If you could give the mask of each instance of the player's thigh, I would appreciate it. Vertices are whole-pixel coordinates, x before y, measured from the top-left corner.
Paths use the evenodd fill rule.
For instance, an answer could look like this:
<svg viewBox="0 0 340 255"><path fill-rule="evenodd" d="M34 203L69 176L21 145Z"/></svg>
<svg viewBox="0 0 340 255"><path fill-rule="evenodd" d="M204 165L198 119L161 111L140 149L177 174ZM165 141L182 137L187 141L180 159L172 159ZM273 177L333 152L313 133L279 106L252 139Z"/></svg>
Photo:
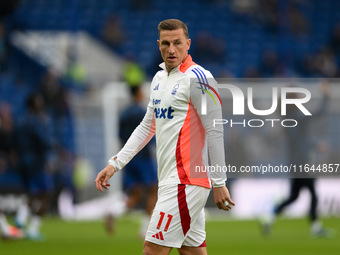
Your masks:
<svg viewBox="0 0 340 255"><path fill-rule="evenodd" d="M207 255L207 251L206 247L180 247L182 248L178 248L178 251L180 255Z"/></svg>
<svg viewBox="0 0 340 255"><path fill-rule="evenodd" d="M182 247L205 247L206 245L205 238L206 240L205 223L205 213L203 207L202 209L196 219L197 220L192 221L190 229L187 234L182 245Z"/></svg>
<svg viewBox="0 0 340 255"><path fill-rule="evenodd" d="M150 221L146 237L147 241L164 246L171 247L180 248L184 245L190 247L199 247L205 240L204 217L203 209L210 191L211 190L205 188L196 186L179 184L179 185L159 187L158 199ZM197 219L203 220L202 225L198 224ZM195 229L199 227L201 229Z"/></svg>
<svg viewBox="0 0 340 255"><path fill-rule="evenodd" d="M153 211L146 235L146 241L162 246L173 247L181 247L183 242L184 236L181 223L181 219L178 206L178 189L177 185L166 187L167 186L159 187L158 194L158 199L155 207Z"/></svg>
<svg viewBox="0 0 340 255"><path fill-rule="evenodd" d="M163 246L153 243L146 241L144 242L143 251L143 255L168 255L171 251L172 248L170 247Z"/></svg>

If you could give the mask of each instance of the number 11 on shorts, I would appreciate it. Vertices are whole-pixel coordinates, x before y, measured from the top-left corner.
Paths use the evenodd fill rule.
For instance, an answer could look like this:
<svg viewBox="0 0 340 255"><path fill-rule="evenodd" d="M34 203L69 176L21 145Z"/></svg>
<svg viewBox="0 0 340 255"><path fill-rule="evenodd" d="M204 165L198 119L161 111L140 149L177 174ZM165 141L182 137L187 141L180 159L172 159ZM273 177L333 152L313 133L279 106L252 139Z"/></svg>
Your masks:
<svg viewBox="0 0 340 255"><path fill-rule="evenodd" d="M164 229L164 230L166 233L169 228L171 221L173 217L173 215L167 214L167 217L168 219ZM164 218L165 214L164 212L160 212L160 217L159 221L157 225L157 229L160 229L162 223Z"/></svg>

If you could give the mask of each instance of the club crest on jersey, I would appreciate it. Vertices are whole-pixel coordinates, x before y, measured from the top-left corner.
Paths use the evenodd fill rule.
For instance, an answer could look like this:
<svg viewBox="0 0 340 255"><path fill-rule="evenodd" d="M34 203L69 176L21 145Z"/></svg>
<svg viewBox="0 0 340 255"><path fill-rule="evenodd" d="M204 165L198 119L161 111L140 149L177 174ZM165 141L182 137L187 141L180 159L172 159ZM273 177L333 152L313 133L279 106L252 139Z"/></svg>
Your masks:
<svg viewBox="0 0 340 255"><path fill-rule="evenodd" d="M177 91L179 87L179 83L176 83L173 88L171 93L172 95L176 95Z"/></svg>

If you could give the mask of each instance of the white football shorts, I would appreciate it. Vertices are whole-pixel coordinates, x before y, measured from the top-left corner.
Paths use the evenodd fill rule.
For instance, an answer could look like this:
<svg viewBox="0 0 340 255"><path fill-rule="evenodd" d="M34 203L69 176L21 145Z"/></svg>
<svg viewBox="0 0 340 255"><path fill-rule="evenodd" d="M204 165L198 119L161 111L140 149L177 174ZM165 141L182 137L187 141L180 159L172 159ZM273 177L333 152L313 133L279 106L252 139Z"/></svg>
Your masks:
<svg viewBox="0 0 340 255"><path fill-rule="evenodd" d="M158 190L158 199L149 224L145 240L156 244L169 247L180 248L183 246L192 247L202 247L206 246L205 240L206 236L205 227L205 219L204 208L211 189L193 185L177 184L179 185L161 186Z"/></svg>

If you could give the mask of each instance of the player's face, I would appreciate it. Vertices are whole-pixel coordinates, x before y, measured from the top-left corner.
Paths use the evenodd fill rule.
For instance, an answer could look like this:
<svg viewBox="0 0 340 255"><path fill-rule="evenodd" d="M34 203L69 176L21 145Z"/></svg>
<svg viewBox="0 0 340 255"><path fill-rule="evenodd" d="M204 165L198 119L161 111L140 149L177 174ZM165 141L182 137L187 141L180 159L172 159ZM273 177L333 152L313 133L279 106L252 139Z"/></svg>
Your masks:
<svg viewBox="0 0 340 255"><path fill-rule="evenodd" d="M187 58L189 47L190 49L191 40L185 37L183 29L179 29L175 30L164 30L160 32L160 37L157 42L163 59L165 63L166 68L168 72L182 63Z"/></svg>

